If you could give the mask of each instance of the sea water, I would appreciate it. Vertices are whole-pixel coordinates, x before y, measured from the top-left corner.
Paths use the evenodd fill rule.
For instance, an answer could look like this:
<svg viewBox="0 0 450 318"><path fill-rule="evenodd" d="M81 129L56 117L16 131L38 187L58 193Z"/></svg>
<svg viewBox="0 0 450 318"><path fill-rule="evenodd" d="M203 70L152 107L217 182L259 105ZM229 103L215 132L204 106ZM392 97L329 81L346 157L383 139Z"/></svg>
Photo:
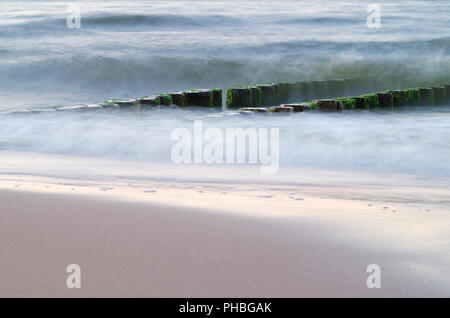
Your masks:
<svg viewBox="0 0 450 318"><path fill-rule="evenodd" d="M242 116L232 112L202 110L161 109L142 113L114 111L22 113L16 112L31 109L45 110L60 106L96 103L112 98L129 98L194 88L226 87L264 82L293 81L372 76L393 89L450 83L450 3L446 1L377 1L381 10L381 28L368 28L367 23L369 1L285 1L0 1L0 112L0 149L156 161L171 162L171 131L181 127L192 129L194 120L201 120L205 126L225 129L231 127L263 127L280 129L280 165L287 166L405 172L450 175L450 106L410 108L392 112L370 111L335 113L301 113L290 116ZM80 28L70 28L66 24L75 4L80 12Z"/></svg>

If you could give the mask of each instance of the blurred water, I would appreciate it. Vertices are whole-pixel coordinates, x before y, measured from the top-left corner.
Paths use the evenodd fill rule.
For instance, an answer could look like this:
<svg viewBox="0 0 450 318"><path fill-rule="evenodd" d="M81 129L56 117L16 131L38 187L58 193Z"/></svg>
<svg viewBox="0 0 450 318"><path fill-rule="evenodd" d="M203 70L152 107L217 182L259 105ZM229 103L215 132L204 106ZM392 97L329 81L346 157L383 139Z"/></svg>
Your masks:
<svg viewBox="0 0 450 318"><path fill-rule="evenodd" d="M2 1L0 1L0 109L39 107L98 102L115 97L133 97L192 88L219 87L263 82L364 76L368 74L381 78L393 88L425 84L440 84L450 81L450 5L449 1L379 1L382 17L380 29L369 29L366 25L368 1L293 0L277 1ZM81 29L70 29L66 27L67 7L73 3L79 4L81 11Z"/></svg>
<svg viewBox="0 0 450 318"><path fill-rule="evenodd" d="M81 9L81 29L70 29L66 27L67 8L71 1L0 1L0 111L100 102L108 98L133 97L192 88L223 87L261 82L353 77L370 75L379 78L391 88L450 83L450 5L449 1L378 1L382 10L382 28L370 29L366 27L368 1L289 1L77 1ZM207 118L202 111L160 110L141 114L105 112L80 113L60 112L37 114L0 115L0 148L162 161L170 161L170 132L177 127L192 128L193 118L203 117L205 127L280 127L280 160L282 165L398 171L448 175L450 152L450 107L412 109L396 113L297 114L289 117L271 116L248 117L215 113Z"/></svg>
<svg viewBox="0 0 450 318"><path fill-rule="evenodd" d="M171 149L176 142L171 140L171 133L176 128L187 128L194 139L194 120L202 120L203 130L211 127L220 129L225 137L227 128L280 128L279 156L281 166L307 167L333 169L356 169L370 171L401 172L450 176L450 144L449 140L450 122L450 106L412 109L408 111L390 112L300 113L290 116L264 115L244 116L231 112L212 112L163 109L139 113L110 111L84 112L57 112L34 114L0 115L0 149L8 150L29 151L95 156L118 159L128 159L158 162L171 162Z"/></svg>

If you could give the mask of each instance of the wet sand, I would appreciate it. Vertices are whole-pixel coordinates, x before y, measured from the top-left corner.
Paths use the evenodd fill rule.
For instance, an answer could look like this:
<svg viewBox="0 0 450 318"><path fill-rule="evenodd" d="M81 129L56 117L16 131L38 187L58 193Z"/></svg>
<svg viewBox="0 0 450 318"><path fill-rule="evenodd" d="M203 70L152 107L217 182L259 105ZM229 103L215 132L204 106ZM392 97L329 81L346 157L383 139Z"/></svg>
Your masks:
<svg viewBox="0 0 450 318"><path fill-rule="evenodd" d="M449 190L426 178L400 177L382 182L374 175L313 172L311 177L304 172L301 182L292 182L296 177L291 171L288 177L282 174L266 182L255 176L239 183L231 171L218 179L219 170L197 167L154 169L143 179L138 179L133 171L122 166L121 178L104 172L112 167L103 162L95 163L92 159L74 159L71 166L69 158L50 156L34 157L35 163L30 165L26 156L13 154L5 163L0 174L0 261L0 296L5 297L116 297L299 297L322 296L327 297L450 296L450 239L447 203ZM82 272L82 289L67 289L66 284L66 266L73 263L80 265ZM377 263L381 268L381 289L368 289L366 285L366 267ZM107 167L89 177L80 175L75 179L76 169L84 166L83 160L93 168ZM65 162L66 175L62 175L58 169L59 160ZM108 163L117 167L123 163ZM29 171L21 166L21 159ZM204 171L204 179L197 168Z"/></svg>

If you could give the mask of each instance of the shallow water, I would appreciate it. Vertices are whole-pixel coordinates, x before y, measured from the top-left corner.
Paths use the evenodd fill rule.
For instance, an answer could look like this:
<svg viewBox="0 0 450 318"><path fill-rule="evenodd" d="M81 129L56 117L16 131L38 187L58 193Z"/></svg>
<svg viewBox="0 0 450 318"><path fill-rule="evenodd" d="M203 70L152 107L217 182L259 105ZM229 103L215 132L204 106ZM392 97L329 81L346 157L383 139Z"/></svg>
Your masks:
<svg viewBox="0 0 450 318"><path fill-rule="evenodd" d="M450 3L446 1L378 1L382 10L381 29L369 29L366 25L368 1L285 1L78 1L81 9L81 29L68 29L66 24L68 1L0 1L0 111L36 108L46 109L59 105L100 102L110 98L133 97L192 88L223 87L261 82L373 76L393 88L450 83ZM193 120L201 118L205 127L280 127L280 164L290 166L395 171L445 175L450 174L448 133L450 126L450 107L406 109L401 112L361 112L338 114L297 114L289 117L271 116L245 117L231 113L173 110L159 110L141 114L105 112L80 113L60 112L56 113L0 115L0 148L7 150L25 150L169 162L171 145L170 134L174 128L185 127L192 130Z"/></svg>
<svg viewBox="0 0 450 318"><path fill-rule="evenodd" d="M209 128L218 128L225 137L227 128L279 128L279 158L281 166L308 167L336 169L355 169L375 171L386 171L441 175L450 175L450 166L447 161L450 156L450 143L448 139L450 128L450 106L419 108L394 112L348 112L332 114L328 113L300 113L289 116L266 115L242 116L235 112L218 112L190 111L175 109L162 109L138 113L122 111L72 112L54 112L34 114L0 115L0 132L1 150L25 150L45 152L143 160L158 162L171 162L171 149L177 143L170 137L175 128L187 128L194 139L194 121L202 121L203 131Z"/></svg>

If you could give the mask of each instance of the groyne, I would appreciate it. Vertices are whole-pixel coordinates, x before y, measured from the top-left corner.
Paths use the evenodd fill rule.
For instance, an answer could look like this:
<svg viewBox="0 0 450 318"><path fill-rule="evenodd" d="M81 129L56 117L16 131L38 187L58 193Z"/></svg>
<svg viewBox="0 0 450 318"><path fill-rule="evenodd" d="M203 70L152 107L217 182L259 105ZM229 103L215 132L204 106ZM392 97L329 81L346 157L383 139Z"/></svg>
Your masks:
<svg viewBox="0 0 450 318"><path fill-rule="evenodd" d="M338 79L334 80L319 80L307 82L287 83L268 83L245 87L234 87L227 90L227 95L226 105L228 109L237 109L243 113L254 112L299 112L315 110L332 111L348 109L390 109L407 106L438 106L450 103L450 85L410 88L403 90L390 90L384 89L376 92L376 85L369 79Z"/></svg>
<svg viewBox="0 0 450 318"><path fill-rule="evenodd" d="M131 99L110 99L98 104L58 107L41 110L20 110L12 113L32 113L48 111L72 111L110 109L136 110L138 111L164 107L179 107L187 109L191 107L210 108L223 108L224 100L226 109L238 111L242 114L263 113L289 113L311 111L327 111L385 109L393 109L406 106L431 106L450 105L450 84L411 88L400 90L379 89L380 84L368 78L351 78L345 79L316 80L300 82L293 82L267 83L227 88L225 97L221 88L205 89L193 89L182 91L145 96Z"/></svg>

